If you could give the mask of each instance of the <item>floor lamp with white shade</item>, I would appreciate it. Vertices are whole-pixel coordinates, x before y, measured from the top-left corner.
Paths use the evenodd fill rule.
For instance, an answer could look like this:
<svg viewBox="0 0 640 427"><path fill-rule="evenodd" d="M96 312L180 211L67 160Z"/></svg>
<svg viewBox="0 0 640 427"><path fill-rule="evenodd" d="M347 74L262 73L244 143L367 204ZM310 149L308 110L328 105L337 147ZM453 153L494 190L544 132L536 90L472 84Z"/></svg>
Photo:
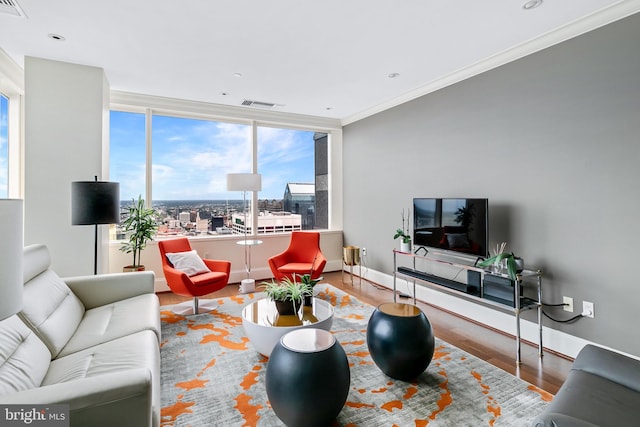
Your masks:
<svg viewBox="0 0 640 427"><path fill-rule="evenodd" d="M261 191L261 175L250 173L232 173L227 175L227 191L243 191L244 221L244 240L236 243L243 245L245 250L245 269L247 277L241 281L240 292L252 292L255 288L255 280L250 278L251 266L251 246L257 245L262 243L262 241L253 239L248 239L247 212L246 193L249 191Z"/></svg>

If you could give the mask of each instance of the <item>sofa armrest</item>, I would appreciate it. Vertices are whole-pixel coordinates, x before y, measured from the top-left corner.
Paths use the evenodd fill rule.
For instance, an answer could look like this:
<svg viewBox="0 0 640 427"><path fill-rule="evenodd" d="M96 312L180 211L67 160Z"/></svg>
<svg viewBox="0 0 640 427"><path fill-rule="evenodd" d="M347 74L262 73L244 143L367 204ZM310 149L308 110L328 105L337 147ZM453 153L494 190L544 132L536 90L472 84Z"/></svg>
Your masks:
<svg viewBox="0 0 640 427"><path fill-rule="evenodd" d="M152 271L142 271L144 272L103 274L94 276L82 276L63 278L65 282L73 292L84 304L86 309L90 309L140 295L150 293L154 293L154 286L155 276Z"/></svg>
<svg viewBox="0 0 640 427"><path fill-rule="evenodd" d="M532 427L599 427L596 425L583 420L572 417L571 416L559 413L545 413L534 420Z"/></svg>
<svg viewBox="0 0 640 427"><path fill-rule="evenodd" d="M599 376L626 387L640 393L640 360L634 359L613 351L589 344L580 351L572 366L572 370L581 370Z"/></svg>
<svg viewBox="0 0 640 427"><path fill-rule="evenodd" d="M83 379L44 386L16 393L0 396L0 404L32 404L36 405L57 404L68 404L70 412L70 426L151 426L156 423L152 420L160 415L154 415L154 411L159 411L159 408L153 408L152 377L151 372L145 368L137 368Z"/></svg>

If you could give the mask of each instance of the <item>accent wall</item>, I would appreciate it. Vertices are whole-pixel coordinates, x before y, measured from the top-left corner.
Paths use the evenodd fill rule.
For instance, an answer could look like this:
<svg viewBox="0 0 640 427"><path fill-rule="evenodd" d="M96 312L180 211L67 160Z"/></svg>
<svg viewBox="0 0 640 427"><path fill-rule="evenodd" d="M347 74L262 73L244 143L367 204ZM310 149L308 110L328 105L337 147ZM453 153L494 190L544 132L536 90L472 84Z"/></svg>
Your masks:
<svg viewBox="0 0 640 427"><path fill-rule="evenodd" d="M550 315L563 320L581 312L583 299L595 303L595 318L584 318L568 324L544 320L544 326L589 341L640 356L637 324L640 283L636 266L640 228L640 166L640 13L624 19L344 127L344 243L367 248L365 276L373 272L390 275L393 270L394 231L401 226L401 209L411 208L413 197L488 197L490 206L490 247L505 240L509 251L523 257L528 267L543 270L543 302L561 304L563 296L573 297L574 313L545 307ZM534 312L525 313L526 320L535 321Z"/></svg>

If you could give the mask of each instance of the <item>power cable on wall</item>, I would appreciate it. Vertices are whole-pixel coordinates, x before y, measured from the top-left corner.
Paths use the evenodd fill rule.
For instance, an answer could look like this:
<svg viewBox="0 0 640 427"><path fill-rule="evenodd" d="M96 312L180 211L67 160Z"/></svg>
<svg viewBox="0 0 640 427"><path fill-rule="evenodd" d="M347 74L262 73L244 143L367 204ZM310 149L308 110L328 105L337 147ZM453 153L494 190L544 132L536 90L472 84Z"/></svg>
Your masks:
<svg viewBox="0 0 640 427"><path fill-rule="evenodd" d="M552 317L542 309L542 312L544 316L553 321L559 323L571 323L581 318L586 317L584 313L574 316L568 319L557 319ZM555 304L551 304L541 303L542 306L553 307L562 307L568 305L565 303Z"/></svg>

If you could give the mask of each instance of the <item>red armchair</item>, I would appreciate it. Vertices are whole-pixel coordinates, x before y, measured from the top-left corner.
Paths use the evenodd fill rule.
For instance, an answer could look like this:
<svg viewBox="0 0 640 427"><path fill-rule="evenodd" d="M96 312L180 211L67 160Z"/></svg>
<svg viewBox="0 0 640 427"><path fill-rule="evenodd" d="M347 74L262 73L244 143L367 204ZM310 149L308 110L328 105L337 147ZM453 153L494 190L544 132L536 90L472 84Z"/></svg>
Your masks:
<svg viewBox="0 0 640 427"><path fill-rule="evenodd" d="M268 262L275 279L280 281L286 277L292 278L293 274L299 275L310 274L312 279L320 278L327 261L320 249L320 233L316 232L298 231L294 231L291 235L289 246L284 252L269 258Z"/></svg>
<svg viewBox="0 0 640 427"><path fill-rule="evenodd" d="M214 310L217 306L208 301L199 305L198 297L223 289L228 283L231 265L229 261L201 259L206 267L190 274L174 267L167 254L176 260L172 255L178 253L186 253L192 251L188 238L178 238L169 240L159 241L158 245L161 257L164 276L170 289L177 295L193 297L193 305L183 309L185 304L178 304L174 310L180 314L198 314Z"/></svg>

